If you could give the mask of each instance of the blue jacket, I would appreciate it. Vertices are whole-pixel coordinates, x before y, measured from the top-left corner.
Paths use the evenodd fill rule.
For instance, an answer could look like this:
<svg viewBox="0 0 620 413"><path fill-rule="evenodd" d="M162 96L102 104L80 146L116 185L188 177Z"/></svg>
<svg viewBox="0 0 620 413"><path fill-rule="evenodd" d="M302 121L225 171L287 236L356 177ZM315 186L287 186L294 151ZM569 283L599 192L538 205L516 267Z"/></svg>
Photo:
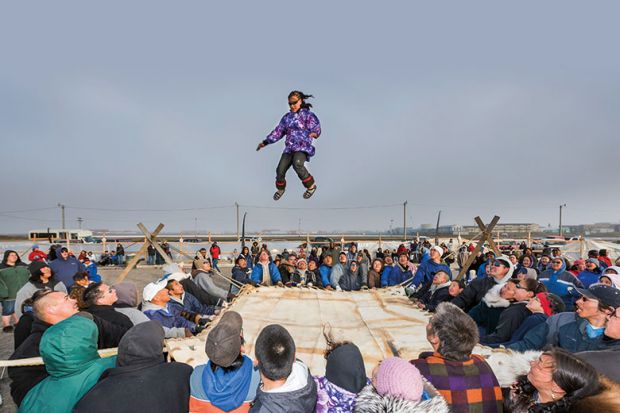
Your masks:
<svg viewBox="0 0 620 413"><path fill-rule="evenodd" d="M88 266L86 268L87 273L88 271L88 275L89 281L95 282L93 283L101 282L101 277L97 272L97 265L93 262Z"/></svg>
<svg viewBox="0 0 620 413"><path fill-rule="evenodd" d="M599 278L601 274L600 269L599 272L591 272L587 270L583 271L576 276L586 289L590 287L591 285L599 282Z"/></svg>
<svg viewBox="0 0 620 413"><path fill-rule="evenodd" d="M409 269L403 271L399 264L395 264L394 266L390 267L384 267L384 270L381 276L381 286L394 286L399 284L413 277L413 275Z"/></svg>
<svg viewBox="0 0 620 413"><path fill-rule="evenodd" d="M393 266L387 265L383 268L381 275L381 287L385 287L389 285L391 273Z"/></svg>
<svg viewBox="0 0 620 413"><path fill-rule="evenodd" d="M330 281L331 269L333 268L326 265L322 265L319 268L319 272L321 277L321 281L324 288L331 284L330 283Z"/></svg>
<svg viewBox="0 0 620 413"><path fill-rule="evenodd" d="M602 334L597 337L592 338L588 336L586 330L587 330L588 320L577 317L575 322L566 324L560 328L558 336L558 346L573 353L577 352L586 351L599 350L616 345L620 344L620 340L604 340L605 338L604 334Z"/></svg>
<svg viewBox="0 0 620 413"><path fill-rule="evenodd" d="M79 272L85 271L84 265L80 262L73 256L69 256L66 261L61 257L60 257L50 263L50 267L56 279L64 283L68 291L74 283L73 276Z"/></svg>
<svg viewBox="0 0 620 413"><path fill-rule="evenodd" d="M144 304L143 311L146 316L151 320L156 320L160 322L163 327L170 328L187 328L194 332L196 324L180 316L178 312L173 307L169 305L165 308L163 308L154 305L149 302Z"/></svg>
<svg viewBox="0 0 620 413"><path fill-rule="evenodd" d="M417 288L417 286L426 284L428 282L432 282L434 276L437 272L441 271L445 271L449 276L452 280L452 274L449 266L443 263L438 264L433 261L429 259L420 265L416 271L415 275L413 279L413 283Z"/></svg>
<svg viewBox="0 0 620 413"><path fill-rule="evenodd" d="M214 306L211 306L203 304L194 296L186 291L182 297L183 301L181 302L177 301L177 299L171 297L169 304L169 307L173 310L171 311L179 313L182 311L187 311L198 314L203 315L213 315L215 310Z"/></svg>
<svg viewBox="0 0 620 413"><path fill-rule="evenodd" d="M268 265L269 270L272 284L276 284L281 281L281 276L279 271L276 265L272 261ZM257 283L262 283L263 277L263 267L261 263L257 263L252 270L251 279Z"/></svg>
<svg viewBox="0 0 620 413"><path fill-rule="evenodd" d="M547 289L547 291L561 297L565 304L567 312L573 311L575 298L576 296L573 291L576 288L583 288L583 284L569 272L565 271L566 267L565 262L560 269L556 272L551 269L545 271L539 275L539 281L544 284Z"/></svg>
<svg viewBox="0 0 620 413"><path fill-rule="evenodd" d="M488 275L486 272L486 267L489 263L489 260L486 260L479 266L476 274L476 278L483 278L487 276Z"/></svg>

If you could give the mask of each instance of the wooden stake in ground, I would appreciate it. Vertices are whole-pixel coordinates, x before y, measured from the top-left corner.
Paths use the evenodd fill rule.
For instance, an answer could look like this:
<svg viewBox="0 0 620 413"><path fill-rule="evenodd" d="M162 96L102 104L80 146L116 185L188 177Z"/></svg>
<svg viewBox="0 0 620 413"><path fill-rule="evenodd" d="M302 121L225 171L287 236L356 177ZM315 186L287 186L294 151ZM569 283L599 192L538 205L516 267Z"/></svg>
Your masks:
<svg viewBox="0 0 620 413"><path fill-rule="evenodd" d="M146 238L146 233L149 233L141 223L137 226L142 230L144 227L145 237L145 242L138 252L136 254L127 264L124 270L120 273L115 282L115 283L119 283L123 281L128 274L135 266L141 258L141 256L147 252L149 245L152 245L151 242L155 242L156 237L160 233L164 226L164 224L160 223L153 232L148 234L150 236ZM139 227L142 225L142 228ZM167 255L164 256L167 257Z"/></svg>
<svg viewBox="0 0 620 413"><path fill-rule="evenodd" d="M481 230L482 232L481 237L476 246L469 256L465 264L464 264L457 277L456 280L460 280L473 262L477 255L484 245L485 241L489 243L490 248L494 251L496 255L501 255L501 251L500 251L495 243L492 238L492 231L495 226L501 217L495 215L494 217L487 227L486 227L480 217L475 217L475 221Z"/></svg>

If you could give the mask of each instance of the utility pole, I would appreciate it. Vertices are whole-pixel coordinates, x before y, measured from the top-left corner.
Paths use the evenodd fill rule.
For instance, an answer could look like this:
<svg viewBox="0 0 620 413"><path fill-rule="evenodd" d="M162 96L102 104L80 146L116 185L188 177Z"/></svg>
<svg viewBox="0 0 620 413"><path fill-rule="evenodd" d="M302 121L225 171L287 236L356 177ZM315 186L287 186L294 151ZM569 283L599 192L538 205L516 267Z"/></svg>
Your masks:
<svg viewBox="0 0 620 413"><path fill-rule="evenodd" d="M405 201L403 205L403 225L404 241L408 240L407 239L406 224L406 217L407 201Z"/></svg>
<svg viewBox="0 0 620 413"><path fill-rule="evenodd" d="M239 205L236 201L235 203L236 209L236 221L237 233L237 237L238 243L240 240L240 232L239 209Z"/></svg>
<svg viewBox="0 0 620 413"><path fill-rule="evenodd" d="M84 218L78 217L77 220L79 228L80 229L82 229L82 225L83 219Z"/></svg>
<svg viewBox="0 0 620 413"><path fill-rule="evenodd" d="M440 222L441 210L439 210L438 215L436 226L435 237L435 245L438 245L438 240L439 226Z"/></svg>
<svg viewBox="0 0 620 413"><path fill-rule="evenodd" d="M562 208L566 208L566 204L561 204L559 207L559 235L562 236L563 236L562 219Z"/></svg>
<svg viewBox="0 0 620 413"><path fill-rule="evenodd" d="M63 204L58 203L58 207L61 208L61 215L62 229L65 229L65 205Z"/></svg>

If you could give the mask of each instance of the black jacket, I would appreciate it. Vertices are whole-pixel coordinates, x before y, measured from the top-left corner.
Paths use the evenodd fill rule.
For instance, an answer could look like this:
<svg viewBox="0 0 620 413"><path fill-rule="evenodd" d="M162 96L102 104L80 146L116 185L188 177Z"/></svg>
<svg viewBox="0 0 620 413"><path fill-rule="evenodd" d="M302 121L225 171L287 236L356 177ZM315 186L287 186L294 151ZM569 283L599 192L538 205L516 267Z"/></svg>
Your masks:
<svg viewBox="0 0 620 413"><path fill-rule="evenodd" d="M584 360L593 366L598 372L603 374L616 382L620 383L620 345L612 347L608 350L590 351L577 353L576 356Z"/></svg>
<svg viewBox="0 0 620 413"><path fill-rule="evenodd" d="M251 404L250 413L311 413L315 412L317 397L317 386L308 369L307 383L303 388L289 392L264 392L259 386L255 399Z"/></svg>
<svg viewBox="0 0 620 413"><path fill-rule="evenodd" d="M134 326L130 319L126 315L119 312L115 310L113 306L109 305L93 305L86 309L91 314L118 326L122 327L127 330Z"/></svg>
<svg viewBox="0 0 620 413"><path fill-rule="evenodd" d="M531 313L526 307L526 303L521 302L519 303L515 303L511 305L503 311L501 312L497 326L492 333L480 338L480 343L483 344L502 343L510 340L513 334Z"/></svg>
<svg viewBox="0 0 620 413"><path fill-rule="evenodd" d="M199 300L202 304L214 306L219 304L219 298L208 293L199 286L190 278L186 278L180 281L185 291L191 294ZM192 276L196 274L192 271Z"/></svg>
<svg viewBox="0 0 620 413"><path fill-rule="evenodd" d="M439 304L443 302L451 301L453 297L449 294L449 286L444 286L438 288L431 293L430 287L426 292L420 299L421 303L425 304L425 309L430 312L434 312Z"/></svg>
<svg viewBox="0 0 620 413"><path fill-rule="evenodd" d="M190 391L189 379L193 369L187 364L174 362L166 363L163 354L164 331L156 320L137 325L129 331L119 345L119 350L116 367L105 371L97 383L75 406L73 412L102 413L112 411L116 413L131 412L150 412L183 413L188 411Z"/></svg>
<svg viewBox="0 0 620 413"><path fill-rule="evenodd" d="M493 277L488 276L481 278L477 278L470 283L459 295L452 300L452 303L461 308L465 312L469 312L474 306L478 304L490 289L497 284Z"/></svg>

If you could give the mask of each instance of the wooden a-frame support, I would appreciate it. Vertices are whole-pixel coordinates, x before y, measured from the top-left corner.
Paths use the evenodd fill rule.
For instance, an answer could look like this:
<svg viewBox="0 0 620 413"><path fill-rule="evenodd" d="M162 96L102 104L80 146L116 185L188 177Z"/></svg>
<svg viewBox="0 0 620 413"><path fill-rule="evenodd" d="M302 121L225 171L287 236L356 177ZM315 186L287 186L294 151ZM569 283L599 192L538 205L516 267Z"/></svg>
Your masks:
<svg viewBox="0 0 620 413"><path fill-rule="evenodd" d="M478 253L482 248L485 242L488 242L490 248L495 252L496 256L501 254L501 252L495 243L492 237L492 233L493 229L501 217L495 215L487 227L478 215L474 219L481 231L482 235L475 248L470 254L465 264L464 264L457 277L456 280L460 280L468 269L476 257Z"/></svg>
<svg viewBox="0 0 620 413"><path fill-rule="evenodd" d="M165 262L169 264L173 262L170 257L166 254L156 241L158 235L164 227L164 223L160 223L152 233L141 223L136 224L145 237L145 242L136 254L127 264L124 270L120 273L115 282L116 283L122 282L128 274L136 265L141 258L147 251L149 245L152 245L161 255L165 261Z"/></svg>

